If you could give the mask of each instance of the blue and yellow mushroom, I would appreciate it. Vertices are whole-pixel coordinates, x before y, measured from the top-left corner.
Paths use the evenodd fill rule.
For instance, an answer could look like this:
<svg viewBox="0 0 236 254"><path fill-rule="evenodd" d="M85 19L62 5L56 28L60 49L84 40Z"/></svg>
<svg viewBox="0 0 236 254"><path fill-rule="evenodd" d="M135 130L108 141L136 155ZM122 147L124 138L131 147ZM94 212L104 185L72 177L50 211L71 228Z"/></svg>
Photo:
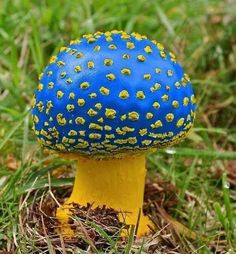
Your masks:
<svg viewBox="0 0 236 254"><path fill-rule="evenodd" d="M65 221L68 217L65 207L72 202L83 204L90 202L96 205L106 205L118 210L130 212L125 220L126 224L134 224L138 226L138 236L148 232L147 223L151 224L142 213L142 204L145 173L145 152L151 149L165 147L178 143L188 134L193 125L195 115L196 103L189 77L177 61L175 55L165 49L163 45L155 40L149 40L146 36L135 33L128 34L122 31L113 30L109 32L99 32L83 35L81 39L72 40L67 46L61 48L57 55L51 57L48 65L39 77L39 83L32 102L32 110L33 128L38 140L43 146L60 152L73 154L74 158L78 158L78 169L74 189L71 197L62 208L58 209L58 217ZM126 189L126 195L121 197L119 193L121 189ZM67 234L71 234L71 230L67 230Z"/></svg>

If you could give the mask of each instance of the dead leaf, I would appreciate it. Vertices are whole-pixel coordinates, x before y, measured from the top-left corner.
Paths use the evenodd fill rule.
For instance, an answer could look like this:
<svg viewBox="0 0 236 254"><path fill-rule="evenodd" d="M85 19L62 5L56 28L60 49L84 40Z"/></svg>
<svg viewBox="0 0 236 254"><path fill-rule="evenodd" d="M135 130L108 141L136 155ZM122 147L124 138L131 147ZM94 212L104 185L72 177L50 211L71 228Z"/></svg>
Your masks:
<svg viewBox="0 0 236 254"><path fill-rule="evenodd" d="M231 185L236 185L236 160L229 160L228 159L226 168L227 170L227 176L228 180Z"/></svg>
<svg viewBox="0 0 236 254"><path fill-rule="evenodd" d="M20 161L16 159L16 157L14 155L10 154L8 155L7 156L5 163L7 167L11 170L16 170L20 165Z"/></svg>
<svg viewBox="0 0 236 254"><path fill-rule="evenodd" d="M188 228L184 225L173 218L168 214L167 214L165 210L161 208L157 205L156 206L156 207L158 211L164 219L164 220L172 225L175 231L181 235L182 235L190 239L195 240L200 239L205 242L206 242L209 240L202 236L200 236L190 229Z"/></svg>

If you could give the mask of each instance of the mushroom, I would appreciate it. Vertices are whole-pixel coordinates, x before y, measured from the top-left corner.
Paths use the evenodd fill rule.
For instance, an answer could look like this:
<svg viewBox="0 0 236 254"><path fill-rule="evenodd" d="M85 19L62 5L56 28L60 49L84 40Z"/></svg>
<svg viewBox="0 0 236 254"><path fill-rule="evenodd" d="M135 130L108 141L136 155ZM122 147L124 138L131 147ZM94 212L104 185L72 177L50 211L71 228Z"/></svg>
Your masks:
<svg viewBox="0 0 236 254"><path fill-rule="evenodd" d="M157 148L167 147L177 143L188 135L195 117L195 99L188 75L184 73L174 54L164 49L163 45L155 40L150 40L145 36L135 33L128 34L122 31L113 30L105 33L99 32L84 35L81 39L71 41L69 45L61 48L59 53L51 58L49 64L39 78L39 83L33 99L32 108L33 128L39 142L45 147L70 156L78 161L74 186L71 196L62 207L57 210L57 216L62 223L68 222L70 204L75 203L82 205L89 203L98 206L105 205L125 214L119 218L129 225L137 225L137 235L141 236L149 232L150 220L144 215L142 210L146 170L145 165L145 156L147 152ZM68 235L72 232L67 230Z"/></svg>

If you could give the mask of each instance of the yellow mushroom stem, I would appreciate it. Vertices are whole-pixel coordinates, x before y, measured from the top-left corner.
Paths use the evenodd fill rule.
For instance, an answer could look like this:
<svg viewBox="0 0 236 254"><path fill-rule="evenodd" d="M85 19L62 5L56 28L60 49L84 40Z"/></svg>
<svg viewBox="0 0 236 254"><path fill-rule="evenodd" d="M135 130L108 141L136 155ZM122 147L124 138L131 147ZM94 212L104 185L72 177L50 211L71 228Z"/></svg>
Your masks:
<svg viewBox="0 0 236 254"><path fill-rule="evenodd" d="M93 207L101 206L105 205L119 211L119 220L128 225L135 225L138 237L150 232L150 227L154 226L147 216L144 216L142 208L143 204L144 188L146 171L145 164L145 155L141 155L133 157L131 156L120 159L99 160L85 159L78 159L77 169L74 186L71 196L62 207L58 208L56 216L62 225L61 230L62 234L69 237L74 236L74 232L68 225L68 218L72 215L69 209L73 206L70 204L75 203L86 206L88 203L93 204Z"/></svg>

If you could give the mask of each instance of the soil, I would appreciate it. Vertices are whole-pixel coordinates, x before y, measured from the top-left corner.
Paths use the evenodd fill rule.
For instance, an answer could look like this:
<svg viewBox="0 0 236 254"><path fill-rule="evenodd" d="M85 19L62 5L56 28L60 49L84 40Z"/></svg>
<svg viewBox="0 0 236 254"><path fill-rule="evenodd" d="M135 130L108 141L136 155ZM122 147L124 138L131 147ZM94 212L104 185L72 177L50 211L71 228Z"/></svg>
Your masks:
<svg viewBox="0 0 236 254"><path fill-rule="evenodd" d="M53 190L51 194L45 194L43 198L39 199L37 197L38 194L35 194L34 202L28 207L24 211L21 215L21 229L26 238L35 238L35 245L39 247L41 251L48 250L48 245L47 238L50 237L51 244L59 251L55 253L68 253L64 251L68 246L72 247L75 246L84 250L88 250L92 253L99 249L106 249L112 244L107 240L108 236L115 242L119 242L120 248L124 247L127 239L120 237L121 230L128 230L127 225L122 224L119 220L118 212L111 208L105 206L92 208L91 203L86 206L82 206L78 204L73 204L71 211L73 215L70 221L71 227L75 231L77 236L73 238L67 238L63 237L57 233L60 226L55 217L56 210L58 206L58 202L62 204L66 198L70 196L71 188L65 188L63 191L64 195L64 199L59 199L60 194L57 189ZM167 226L168 222L163 220L160 215L160 209L166 213L169 213L173 207L177 206L177 197L178 189L171 183L167 181L160 181L158 174L155 178L147 179L145 186L144 202L143 209L144 213L152 219L158 230L166 229L163 232L168 229L168 234L172 231L171 238L163 237L151 244L148 253L154 253L157 248L160 249L160 245L164 249L169 251L176 250L175 235L172 228ZM156 230L147 237L153 238L152 237Z"/></svg>

